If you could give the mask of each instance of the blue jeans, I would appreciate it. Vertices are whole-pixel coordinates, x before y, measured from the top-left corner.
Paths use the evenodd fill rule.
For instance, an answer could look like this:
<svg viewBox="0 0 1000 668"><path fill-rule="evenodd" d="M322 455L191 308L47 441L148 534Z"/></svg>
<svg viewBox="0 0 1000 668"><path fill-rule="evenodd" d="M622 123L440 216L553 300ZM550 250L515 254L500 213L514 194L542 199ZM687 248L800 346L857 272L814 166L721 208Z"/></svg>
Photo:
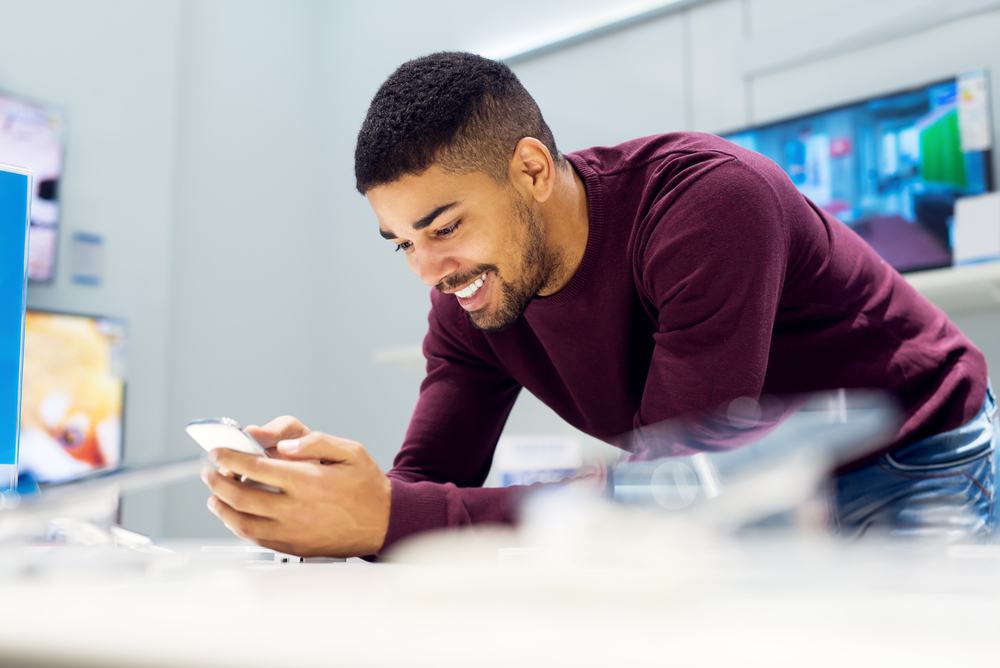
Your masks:
<svg viewBox="0 0 1000 668"><path fill-rule="evenodd" d="M986 541L992 538L1000 521L996 485L998 474L998 422L996 397L990 386L982 409L972 420L957 428L895 449L879 458L875 463L839 476L833 480L835 522L840 533L850 537L860 536L870 532L895 537L932 538L960 541Z"/></svg>

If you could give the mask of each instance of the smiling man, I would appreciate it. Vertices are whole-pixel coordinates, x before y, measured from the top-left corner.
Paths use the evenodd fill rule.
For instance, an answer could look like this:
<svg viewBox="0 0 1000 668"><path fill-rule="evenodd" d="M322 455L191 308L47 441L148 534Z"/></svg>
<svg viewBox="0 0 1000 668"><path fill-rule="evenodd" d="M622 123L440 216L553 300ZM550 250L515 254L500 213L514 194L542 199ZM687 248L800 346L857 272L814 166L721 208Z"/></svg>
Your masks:
<svg viewBox="0 0 1000 668"><path fill-rule="evenodd" d="M381 472L361 444L315 431L286 416L250 433L282 456L270 460L217 450L219 466L281 488L280 495L254 489L209 470L210 508L238 534L289 553L341 555L377 554L406 536L429 529L512 520L518 488L483 489L495 446L519 391L528 389L575 428L625 448L628 432L669 419L704 413L735 399L843 388L882 388L900 399L905 419L884 451L843 471L833 480L835 523L843 531L862 532L873 526L901 533L949 532L962 537L986 537L994 525L995 404L989 391L984 356L949 320L915 291L853 232L800 194L776 164L708 134L673 133L562 155L534 100L506 66L467 53L438 53L403 64L377 91L357 139L356 188L371 202L383 236L432 290L428 332L423 344L428 368L403 446L390 473Z"/></svg>

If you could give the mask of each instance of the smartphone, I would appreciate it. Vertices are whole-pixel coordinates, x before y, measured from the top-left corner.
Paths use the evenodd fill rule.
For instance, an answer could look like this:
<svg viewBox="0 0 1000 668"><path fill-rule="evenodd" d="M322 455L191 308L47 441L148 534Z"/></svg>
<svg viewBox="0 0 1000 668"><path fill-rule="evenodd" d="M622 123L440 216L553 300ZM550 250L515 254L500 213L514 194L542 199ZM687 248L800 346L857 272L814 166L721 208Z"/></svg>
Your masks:
<svg viewBox="0 0 1000 668"><path fill-rule="evenodd" d="M245 432L238 422L230 418L214 418L193 420L186 425L185 430L199 445L207 451L211 451L218 448L226 448L253 455L268 456L266 450L251 436Z"/></svg>
<svg viewBox="0 0 1000 668"><path fill-rule="evenodd" d="M244 431L237 421L226 417L194 420L188 423L185 430L201 447L208 451L220 448L226 448L253 455L268 457L266 449L262 446L251 436ZM251 480L244 476L240 476L239 481L262 490L277 493L283 491L278 488Z"/></svg>

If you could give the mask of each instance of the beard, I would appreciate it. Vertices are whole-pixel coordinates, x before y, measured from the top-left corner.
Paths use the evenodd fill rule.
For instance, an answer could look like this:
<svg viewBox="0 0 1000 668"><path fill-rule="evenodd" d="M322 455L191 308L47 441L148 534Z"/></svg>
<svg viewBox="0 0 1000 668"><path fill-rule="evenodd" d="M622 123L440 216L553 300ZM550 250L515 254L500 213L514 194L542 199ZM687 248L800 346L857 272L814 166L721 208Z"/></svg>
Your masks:
<svg viewBox="0 0 1000 668"><path fill-rule="evenodd" d="M558 259L545 246L541 222L533 210L512 191L511 198L521 238L519 242L521 265L520 277L512 281L507 281L495 264L482 264L458 279L449 280L449 286L454 287L466 284L484 273L492 272L491 279L499 289L500 301L494 310L487 307L467 314L476 328L488 333L501 331L519 319L529 304L548 283L558 264Z"/></svg>

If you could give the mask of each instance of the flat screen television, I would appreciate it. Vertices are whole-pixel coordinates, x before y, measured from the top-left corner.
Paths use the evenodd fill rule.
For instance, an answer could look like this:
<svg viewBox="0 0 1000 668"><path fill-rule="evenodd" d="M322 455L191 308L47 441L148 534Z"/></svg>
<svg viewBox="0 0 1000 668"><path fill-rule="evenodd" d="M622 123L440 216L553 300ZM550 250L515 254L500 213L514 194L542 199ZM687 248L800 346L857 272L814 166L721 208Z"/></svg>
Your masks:
<svg viewBox="0 0 1000 668"><path fill-rule="evenodd" d="M992 131L989 116L986 72L981 71L821 111L721 134L730 141L764 155L778 164L809 199L853 228L895 268L902 272L950 266L954 263L953 225L956 199L993 191L991 160Z"/></svg>
<svg viewBox="0 0 1000 668"><path fill-rule="evenodd" d="M63 120L60 114L50 109L16 97L0 93L0 162L31 169L34 181L29 238L28 273L29 282L50 282L55 275L59 220L59 187L63 166Z"/></svg>
<svg viewBox="0 0 1000 668"><path fill-rule="evenodd" d="M125 328L123 322L110 318L28 309L25 319L21 428L18 468L21 486L65 482L99 471L118 467L122 461L125 403Z"/></svg>

